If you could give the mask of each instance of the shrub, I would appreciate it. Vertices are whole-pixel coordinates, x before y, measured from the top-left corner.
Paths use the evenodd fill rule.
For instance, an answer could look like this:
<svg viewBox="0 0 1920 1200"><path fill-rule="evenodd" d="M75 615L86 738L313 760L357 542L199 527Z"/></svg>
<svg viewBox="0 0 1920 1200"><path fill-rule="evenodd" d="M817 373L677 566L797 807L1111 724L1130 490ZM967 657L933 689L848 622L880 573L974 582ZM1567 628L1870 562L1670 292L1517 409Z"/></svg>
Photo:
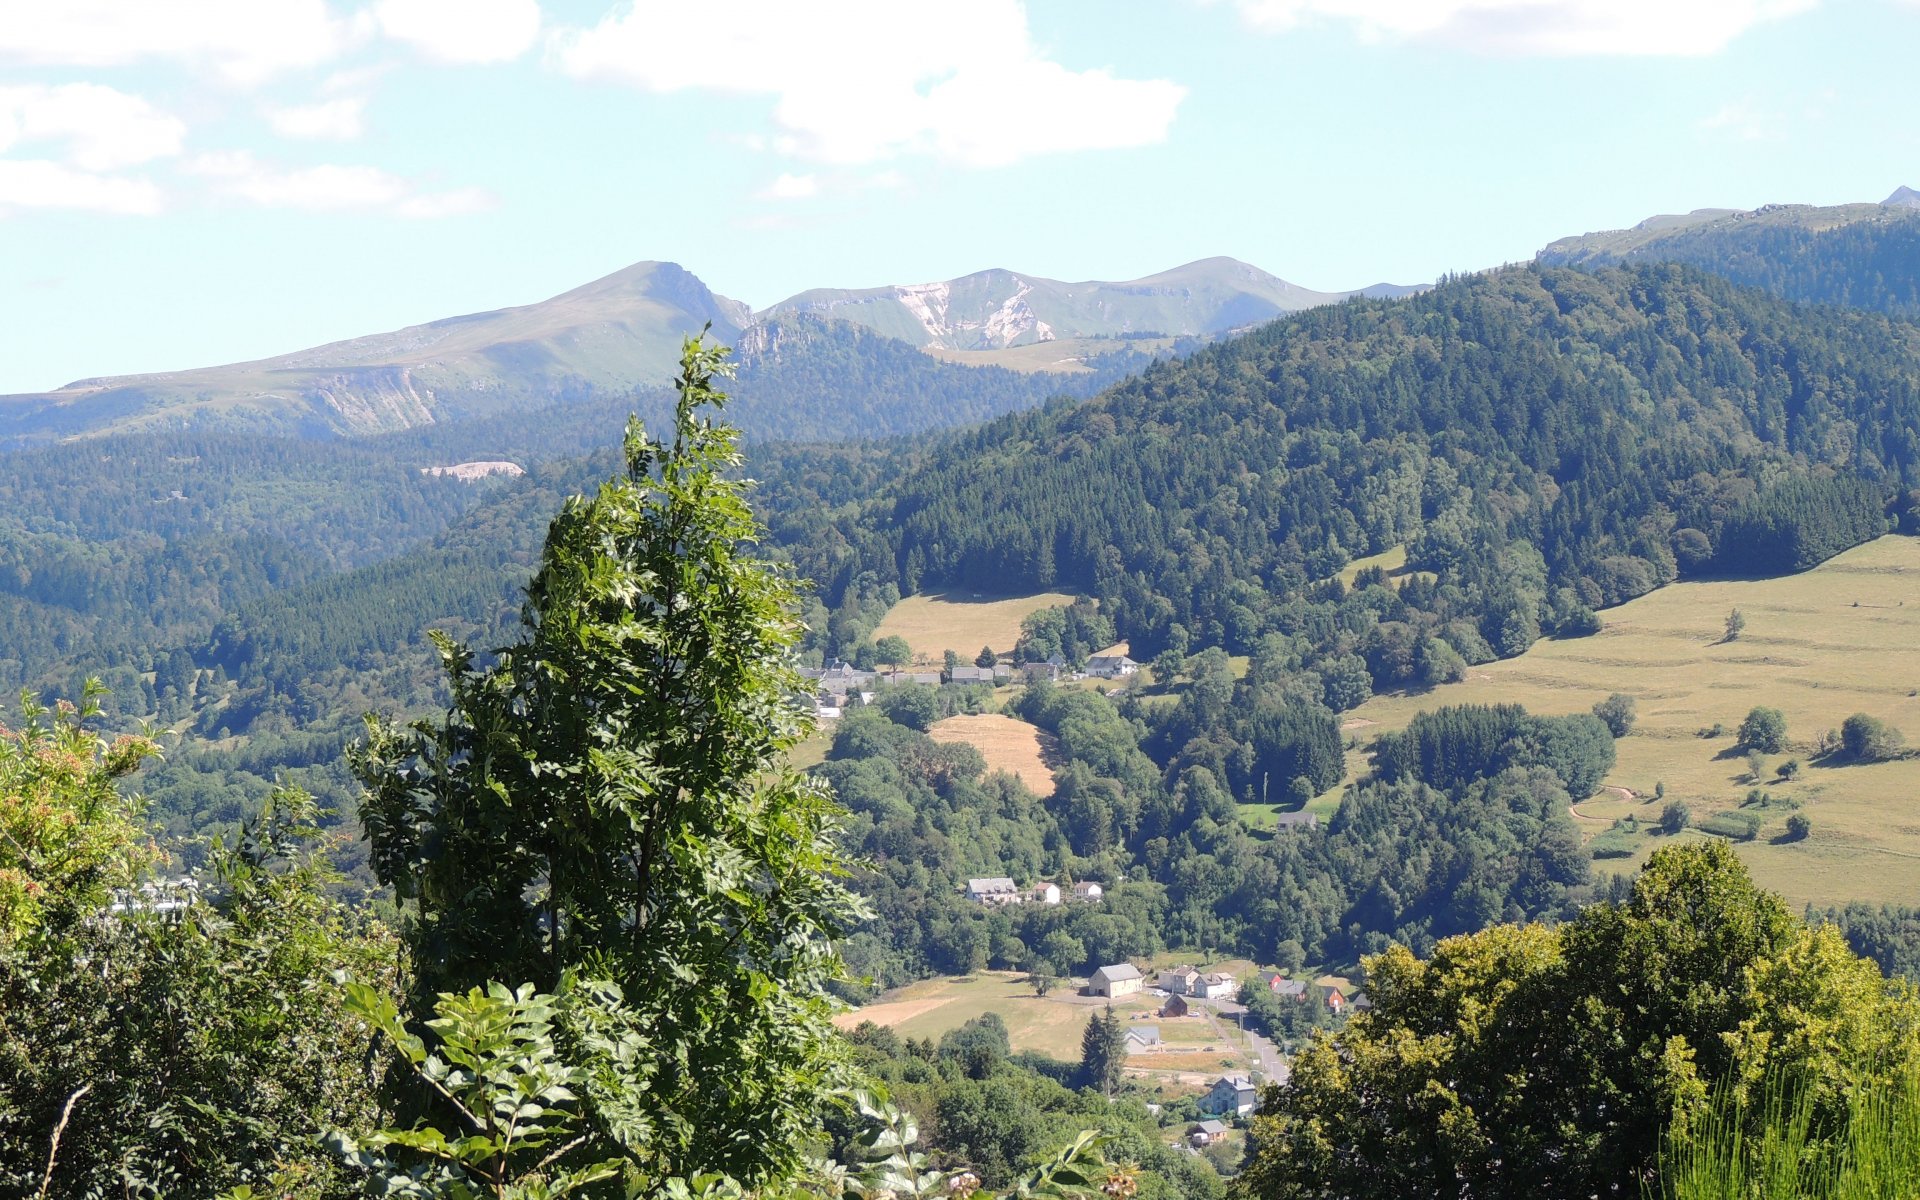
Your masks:
<svg viewBox="0 0 1920 1200"><path fill-rule="evenodd" d="M1798 759L1788 759L1778 770L1778 778L1790 781L1796 779L1801 775L1802 765Z"/></svg>
<svg viewBox="0 0 1920 1200"><path fill-rule="evenodd" d="M1840 731L1840 747L1847 756L1863 762L1876 762L1900 757L1905 737L1900 732L1879 719L1863 713L1856 713L1846 719Z"/></svg>
<svg viewBox="0 0 1920 1200"><path fill-rule="evenodd" d="M1739 743L1749 749L1766 753L1778 753L1785 748L1787 729L1784 713L1777 709L1757 705L1748 714L1738 730Z"/></svg>
<svg viewBox="0 0 1920 1200"><path fill-rule="evenodd" d="M1796 812L1788 816L1786 823L1786 839L1795 841L1806 839L1810 833L1810 820L1805 814Z"/></svg>
<svg viewBox="0 0 1920 1200"><path fill-rule="evenodd" d="M1749 841L1754 839L1764 821L1763 814L1742 810L1738 810L1714 815L1701 822L1698 827L1705 832L1739 841Z"/></svg>
<svg viewBox="0 0 1920 1200"><path fill-rule="evenodd" d="M1688 806L1678 801L1667 803L1663 810L1660 819L1660 828L1663 833L1670 835L1677 834L1691 824L1691 813Z"/></svg>
<svg viewBox="0 0 1920 1200"><path fill-rule="evenodd" d="M1620 693L1614 693L1606 699L1595 704L1592 710L1606 725L1615 738L1624 737L1629 733L1636 719L1636 700L1631 696Z"/></svg>

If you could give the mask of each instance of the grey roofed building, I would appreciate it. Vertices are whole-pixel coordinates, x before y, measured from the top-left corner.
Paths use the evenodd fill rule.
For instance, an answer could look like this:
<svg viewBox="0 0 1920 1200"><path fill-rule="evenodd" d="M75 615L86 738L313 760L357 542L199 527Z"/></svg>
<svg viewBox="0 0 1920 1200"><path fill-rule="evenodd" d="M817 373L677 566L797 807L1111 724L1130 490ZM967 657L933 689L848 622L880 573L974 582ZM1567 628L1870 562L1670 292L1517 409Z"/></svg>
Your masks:
<svg viewBox="0 0 1920 1200"><path fill-rule="evenodd" d="M1316 828L1318 821L1317 814L1304 810L1282 812L1274 814L1275 825L1277 829Z"/></svg>
<svg viewBox="0 0 1920 1200"><path fill-rule="evenodd" d="M968 899L984 904L1007 904L1018 903L1022 897L1021 891L1011 878L1006 877L969 878L966 891Z"/></svg>
<svg viewBox="0 0 1920 1200"><path fill-rule="evenodd" d="M1157 1025L1138 1025L1127 1030L1125 1035L1127 1041L1144 1047L1149 1046L1157 1046L1162 1044L1161 1031Z"/></svg>

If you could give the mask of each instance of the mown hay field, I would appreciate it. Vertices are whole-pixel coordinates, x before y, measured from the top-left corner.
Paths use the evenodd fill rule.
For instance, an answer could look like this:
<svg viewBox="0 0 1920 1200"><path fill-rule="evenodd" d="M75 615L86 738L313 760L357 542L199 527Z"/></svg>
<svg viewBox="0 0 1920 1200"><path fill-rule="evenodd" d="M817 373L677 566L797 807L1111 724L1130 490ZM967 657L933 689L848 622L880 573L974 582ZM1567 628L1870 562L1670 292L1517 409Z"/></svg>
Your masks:
<svg viewBox="0 0 1920 1200"><path fill-rule="evenodd" d="M1060 761L1057 744L1051 735L1026 722L1001 714L954 715L937 722L929 730L930 737L939 742L966 742L980 751L990 771L1000 771L1017 776L1029 790L1042 797L1051 796L1056 782L1052 764Z"/></svg>
<svg viewBox="0 0 1920 1200"><path fill-rule="evenodd" d="M1343 717L1348 732L1365 743L1427 708L1460 703L1516 703L1543 715L1584 711L1614 691L1637 701L1638 723L1618 744L1618 763L1605 782L1611 789L1574 805L1577 822L1590 838L1629 814L1648 830L1669 800L1688 804L1695 824L1738 807L1754 786L1733 732L1756 704L1779 708L1788 720L1789 751L1768 756L1761 786L1775 797L1757 838L1737 845L1758 880L1795 903L1835 904L1854 899L1920 905L1920 758L1870 765L1818 765L1811 760L1819 737L1857 711L1888 721L1920 747L1920 540L1891 535L1845 553L1807 573L1770 580L1678 583L1603 613L1604 629L1590 638L1542 640L1520 658L1473 667L1466 681L1419 694L1378 697ZM1598 870L1629 870L1666 839L1646 832L1630 840L1632 856L1598 860ZM1813 827L1806 841L1780 841L1790 801L1797 801ZM1728 614L1737 607L1747 620L1737 641L1723 641ZM1790 758L1804 765L1797 781L1777 781L1776 772ZM1725 732L1701 736L1718 724Z"/></svg>
<svg viewBox="0 0 1920 1200"><path fill-rule="evenodd" d="M960 654L969 666L984 645L1005 656L1019 639L1021 622L1032 613L1046 608L1070 606L1074 596L1053 592L1016 597L995 597L958 592L908 596L892 607L872 634L876 640L890 636L904 637L919 662L940 663L949 648Z"/></svg>

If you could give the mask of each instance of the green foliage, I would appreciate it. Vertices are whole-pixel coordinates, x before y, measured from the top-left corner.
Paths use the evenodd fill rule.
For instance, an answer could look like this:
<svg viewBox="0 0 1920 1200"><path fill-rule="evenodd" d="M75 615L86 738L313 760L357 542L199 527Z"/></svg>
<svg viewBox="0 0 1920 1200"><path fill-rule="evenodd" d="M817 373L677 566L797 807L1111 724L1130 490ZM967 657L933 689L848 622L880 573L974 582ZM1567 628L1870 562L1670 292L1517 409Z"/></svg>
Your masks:
<svg viewBox="0 0 1920 1200"><path fill-rule="evenodd" d="M1441 789L1452 789L1507 769L1541 767L1554 771L1574 798L1590 796L1615 760L1614 736L1599 717L1584 713L1556 718L1532 717L1517 705L1462 705L1420 712L1403 731L1378 737L1372 751L1377 772L1388 781L1414 777Z"/></svg>
<svg viewBox="0 0 1920 1200"><path fill-rule="evenodd" d="M1113 623L1092 600L1082 597L1066 608L1046 608L1031 614L1022 621L1021 634L1013 653L1016 662L1042 662L1057 654L1076 669L1083 665L1088 657L1112 644L1116 638Z"/></svg>
<svg viewBox="0 0 1920 1200"><path fill-rule="evenodd" d="M1745 630L1747 622L1743 612L1736 607L1729 612L1724 625L1723 642L1731 643L1737 640Z"/></svg>
<svg viewBox="0 0 1920 1200"><path fill-rule="evenodd" d="M459 995L443 992L425 1024L433 1043L409 1030L391 1000L361 985L347 984L350 1008L377 1031L459 1122L451 1135L428 1123L334 1136L335 1147L354 1168L367 1174L380 1195L436 1200L551 1200L580 1193L624 1174L622 1160L582 1161L591 1153L578 1106L578 1093L590 1084L586 1069L566 1063L555 1044L555 1028L563 1002L528 985L512 991L497 983Z"/></svg>
<svg viewBox="0 0 1920 1200"><path fill-rule="evenodd" d="M447 720L403 727L374 720L354 765L369 792L361 810L375 870L405 908L417 1013L437 995L516 979L553 992L572 977L606 980L613 998L597 1018L596 1035L617 1050L590 1056L584 1097L598 1153L613 1146L650 1180L720 1173L749 1184L790 1174L820 1118L819 1098L837 1070L825 988L842 970L831 941L861 912L838 878L847 868L833 835L839 811L821 786L796 774L783 758L806 729L792 702L795 591L784 575L742 553L760 531L737 480L736 433L697 414L725 397L712 387L725 353L690 340L684 352L673 442L652 441L636 421L626 440L626 475L568 503L554 521L524 608L522 636L483 668L470 650L440 639L452 700Z"/></svg>
<svg viewBox="0 0 1920 1200"><path fill-rule="evenodd" d="M1840 749L1845 756L1859 762L1878 762L1900 757L1904 752L1904 735L1877 717L1857 712L1846 719L1840 730Z"/></svg>
<svg viewBox="0 0 1920 1200"><path fill-rule="evenodd" d="M1735 810L1716 814L1699 823L1696 827L1704 832L1738 841L1749 841L1755 838L1765 821L1765 814L1743 810Z"/></svg>
<svg viewBox="0 0 1920 1200"><path fill-rule="evenodd" d="M975 656L974 665L981 668L992 667L997 661L997 656L990 646L983 646L980 652Z"/></svg>
<svg viewBox="0 0 1920 1200"><path fill-rule="evenodd" d="M1789 814L1785 823L1785 834L1786 840L1795 841L1805 840L1811 833L1811 820L1805 813L1795 813Z"/></svg>
<svg viewBox="0 0 1920 1200"><path fill-rule="evenodd" d="M89 680L79 707L63 702L49 710L29 693L21 694L19 729L0 728L0 953L20 943L63 937L107 907L114 894L130 888L153 861L141 824L142 805L121 795L115 785L159 752L151 739L126 737L104 746L87 726L100 716L98 685Z"/></svg>
<svg viewBox="0 0 1920 1200"><path fill-rule="evenodd" d="M1757 1096L1746 1097L1733 1088L1718 1088L1706 1113L1669 1129L1660 1159L1658 1196L1663 1200L1747 1200L1751 1197L1791 1197L1795 1200L1901 1200L1911 1194L1914 1179L1920 1178L1920 1081L1910 1069L1896 1078L1879 1077L1856 1089L1838 1123L1823 1123L1810 1100L1811 1090L1786 1077L1770 1077Z"/></svg>
<svg viewBox="0 0 1920 1200"><path fill-rule="evenodd" d="M1692 819L1691 809L1684 802L1672 801L1665 805L1660 816L1659 825L1661 832L1670 836L1676 835L1691 825Z"/></svg>
<svg viewBox="0 0 1920 1200"><path fill-rule="evenodd" d="M1606 699L1595 704L1591 710L1607 727L1613 738L1627 737L1636 719L1636 702L1633 696L1621 693L1614 693Z"/></svg>
<svg viewBox="0 0 1920 1200"><path fill-rule="evenodd" d="M1713 565L1718 572L1739 575L1773 575L1806 570L1842 551L1888 531L1883 490L1859 479L1834 476L1794 478L1773 486L1729 514L1720 528ZM1727 642L1737 639L1745 621L1729 616Z"/></svg>
<svg viewBox="0 0 1920 1200"><path fill-rule="evenodd" d="M895 635L880 639L875 643L876 655L880 662L896 667L912 661L912 650L904 638Z"/></svg>
<svg viewBox="0 0 1920 1200"><path fill-rule="evenodd" d="M1781 753L1787 745L1787 728L1785 715L1778 709L1758 705L1750 711L1740 725L1737 736L1740 746L1765 754Z"/></svg>
<svg viewBox="0 0 1920 1200"><path fill-rule="evenodd" d="M392 936L365 914L327 898L338 878L328 869L312 800L299 792L283 792L229 844L215 844L209 863L215 887L180 911L163 911L157 901L196 899L187 885L131 892L112 916L96 910L55 938L50 929L0 952L0 1193L33 1195L51 1161L51 1197L209 1197L237 1187L300 1198L342 1195L337 1161L317 1140L318 1127L372 1128L381 1118L379 1076L358 1052L366 1033L333 977L347 973L388 994L397 989L400 954Z"/></svg>
<svg viewBox="0 0 1920 1200"><path fill-rule="evenodd" d="M1124 1028L1110 1005L1101 1011L1090 1014L1082 1036L1081 1077L1085 1084L1110 1097L1123 1082L1127 1053Z"/></svg>
<svg viewBox="0 0 1920 1200"><path fill-rule="evenodd" d="M1775 897L1754 889L1738 860L1723 843L1702 843L1657 851L1623 903L1594 904L1562 927L1501 925L1440 943L1427 962L1398 946L1365 962L1373 1010L1296 1055L1290 1087L1269 1091L1253 1132L1256 1152L1244 1178L1245 1194L1271 1199L1470 1194L1489 1197L1631 1194L1653 1176L1668 1119L1692 1122L1705 1112L1714 1086L1754 1096L1768 1078L1789 1072L1812 1081L1807 1101L1819 1122L1844 1114L1852 1087L1876 1065L1913 1052L1913 996L1889 992L1872 964L1850 955L1834 930L1796 924Z"/></svg>

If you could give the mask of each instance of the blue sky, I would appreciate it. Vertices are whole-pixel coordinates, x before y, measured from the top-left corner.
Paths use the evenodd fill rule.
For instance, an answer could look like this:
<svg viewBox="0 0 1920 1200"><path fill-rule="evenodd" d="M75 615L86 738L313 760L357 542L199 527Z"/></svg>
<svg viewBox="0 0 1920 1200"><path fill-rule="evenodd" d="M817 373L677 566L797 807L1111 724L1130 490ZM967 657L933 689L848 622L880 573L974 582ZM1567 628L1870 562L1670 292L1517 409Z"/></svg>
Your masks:
<svg viewBox="0 0 1920 1200"><path fill-rule="evenodd" d="M721 292L760 308L806 287L920 282L998 265L1059 279L1130 278L1210 255L1229 254L1316 289L1403 282L1525 258L1553 238L1695 207L1878 200L1902 182L1920 186L1920 123L1912 118L1920 0L818 0L618 0L0 0L0 392L43 390L82 376L180 368L253 358L423 320L544 298L643 258L678 260Z"/></svg>

